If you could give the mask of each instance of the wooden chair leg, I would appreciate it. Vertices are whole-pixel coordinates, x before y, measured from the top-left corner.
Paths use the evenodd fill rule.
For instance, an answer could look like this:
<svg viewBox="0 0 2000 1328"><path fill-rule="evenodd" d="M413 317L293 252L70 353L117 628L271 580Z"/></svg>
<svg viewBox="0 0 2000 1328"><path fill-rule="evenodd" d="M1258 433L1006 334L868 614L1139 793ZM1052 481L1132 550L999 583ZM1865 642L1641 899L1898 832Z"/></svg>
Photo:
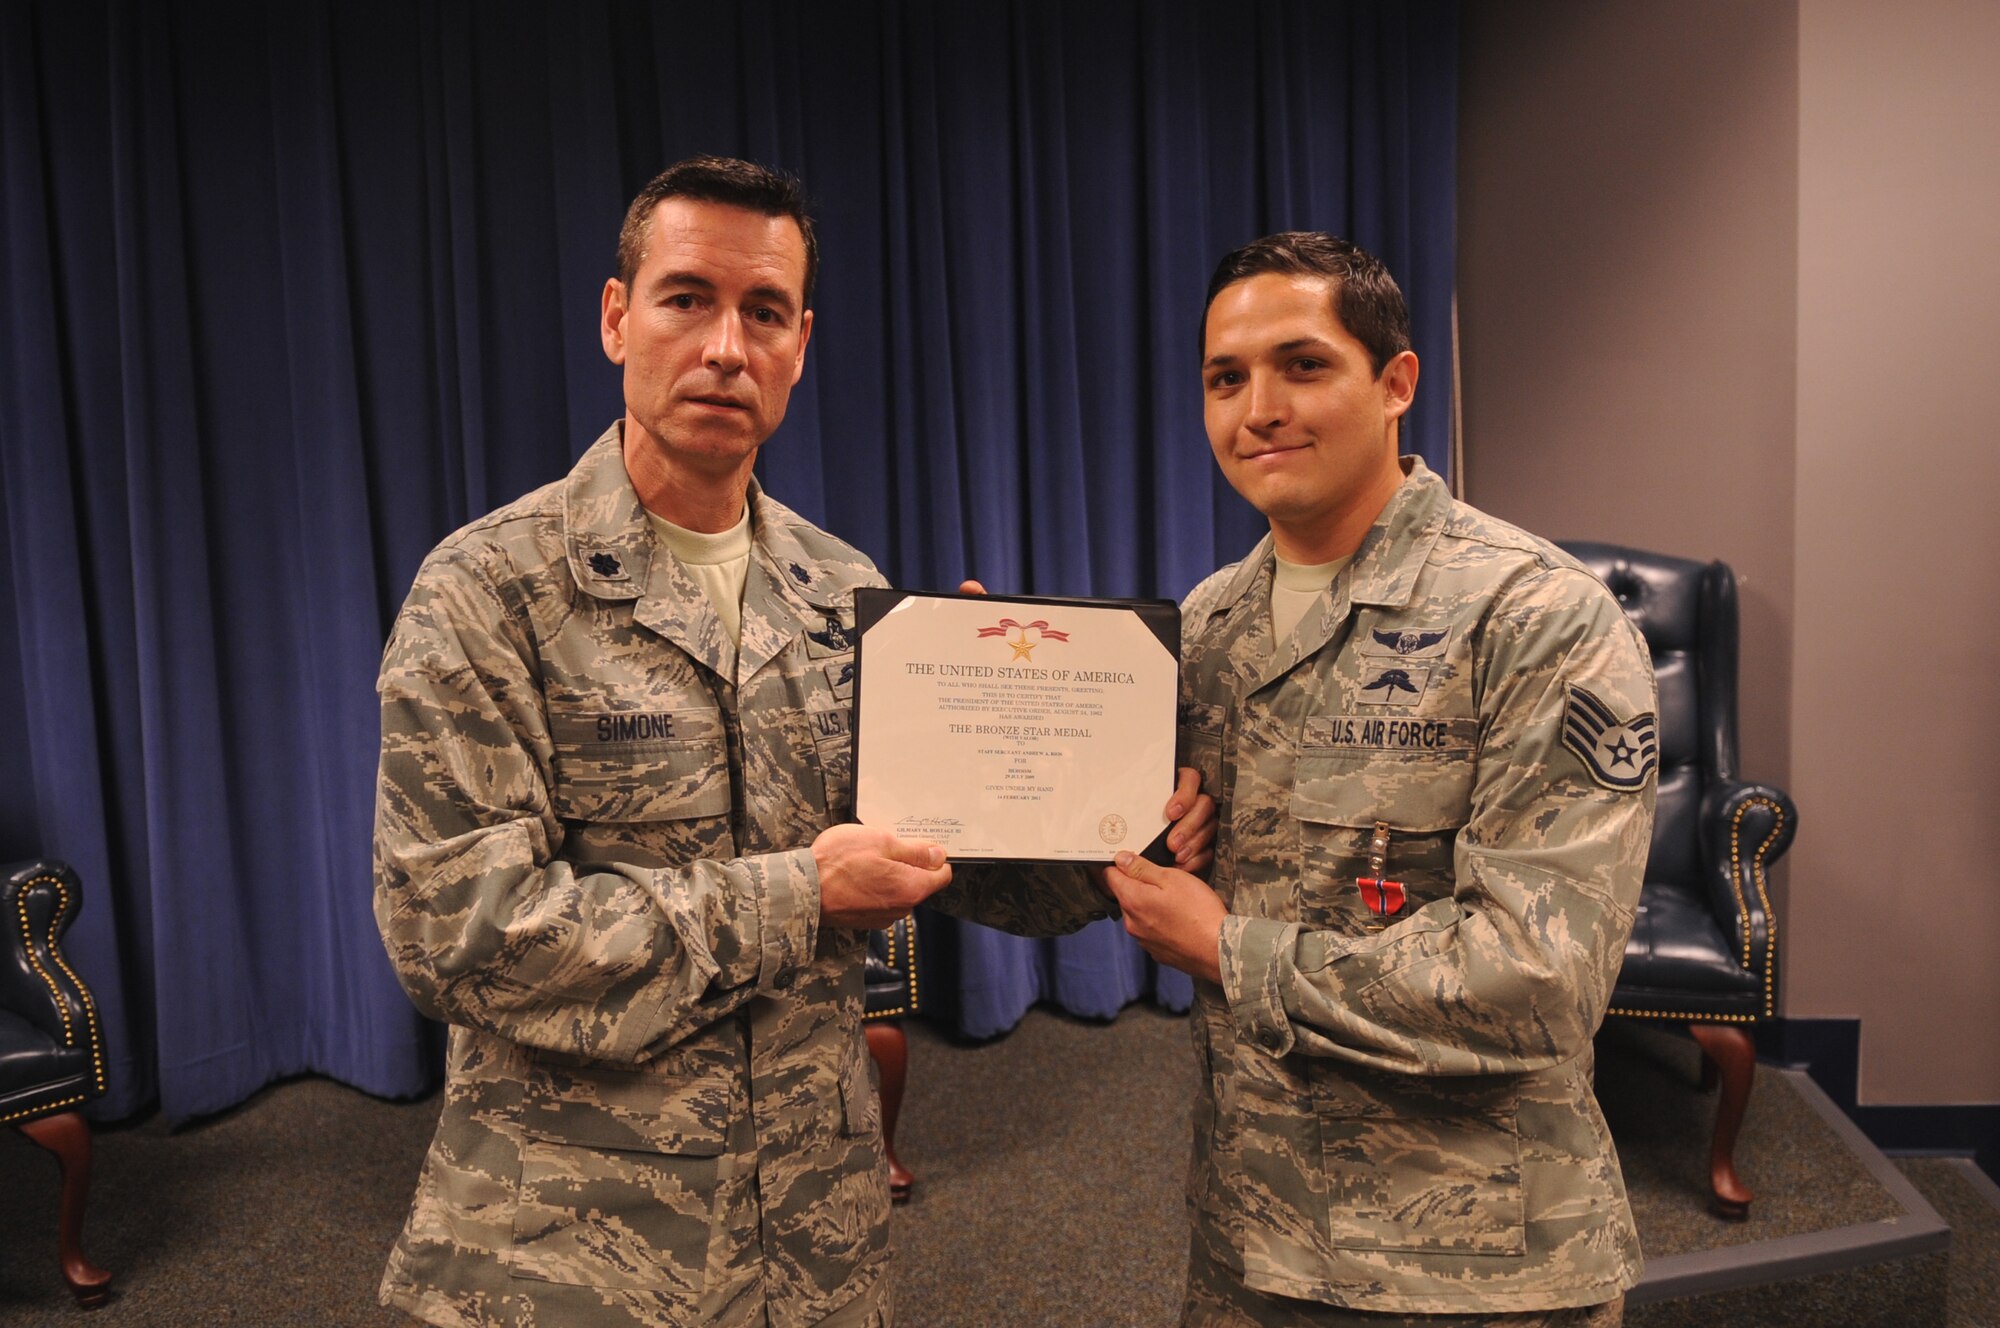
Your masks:
<svg viewBox="0 0 2000 1328"><path fill-rule="evenodd" d="M1733 1025L1690 1023L1689 1030L1707 1058L1717 1066L1721 1083L1710 1161L1710 1173L1713 1207L1720 1216L1735 1220L1745 1219L1753 1196L1736 1173L1733 1152L1754 1079L1755 1053L1753 1041L1744 1027Z"/></svg>
<svg viewBox="0 0 2000 1328"><path fill-rule="evenodd" d="M878 1067L885 1150L889 1171L892 1202L904 1202L910 1198L915 1176L898 1160L894 1145L895 1131L907 1077L907 1036L898 1023L877 1020L864 1025L870 1055Z"/></svg>
<svg viewBox="0 0 2000 1328"><path fill-rule="evenodd" d="M23 1122L17 1127L32 1140L56 1156L63 1181L59 1212L58 1245L63 1277L79 1304L92 1309L104 1303L109 1296L112 1274L93 1265L82 1251L81 1231L91 1172L92 1142L88 1125L79 1113L72 1111Z"/></svg>

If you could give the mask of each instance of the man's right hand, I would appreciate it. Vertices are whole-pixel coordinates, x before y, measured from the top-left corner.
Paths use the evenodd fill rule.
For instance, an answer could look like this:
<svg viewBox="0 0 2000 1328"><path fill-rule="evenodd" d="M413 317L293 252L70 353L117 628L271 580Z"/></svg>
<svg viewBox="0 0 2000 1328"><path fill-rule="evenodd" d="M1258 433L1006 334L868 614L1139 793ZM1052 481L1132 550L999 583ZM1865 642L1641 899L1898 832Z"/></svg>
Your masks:
<svg viewBox="0 0 2000 1328"><path fill-rule="evenodd" d="M883 929L907 915L915 905L949 884L953 876L943 848L934 844L900 839L885 831L857 824L843 824L829 828L818 835L810 847L819 871L822 922L836 926L864 929Z"/></svg>

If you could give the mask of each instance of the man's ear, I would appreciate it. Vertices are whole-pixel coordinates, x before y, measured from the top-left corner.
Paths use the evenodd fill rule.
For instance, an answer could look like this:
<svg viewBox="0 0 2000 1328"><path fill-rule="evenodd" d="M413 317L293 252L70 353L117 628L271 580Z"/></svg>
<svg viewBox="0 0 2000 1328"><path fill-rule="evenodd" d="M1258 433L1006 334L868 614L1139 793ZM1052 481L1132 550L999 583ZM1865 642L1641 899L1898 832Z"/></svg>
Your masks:
<svg viewBox="0 0 2000 1328"><path fill-rule="evenodd" d="M1411 407L1419 374L1419 363L1413 351L1405 350L1394 356L1384 367L1379 377L1385 388L1387 418L1391 420L1399 419Z"/></svg>
<svg viewBox="0 0 2000 1328"><path fill-rule="evenodd" d="M600 333L604 351L612 363L622 365L625 359L625 341L622 323L628 311L628 292L625 283L616 276L606 281L601 297Z"/></svg>
<svg viewBox="0 0 2000 1328"><path fill-rule="evenodd" d="M798 350L791 382L795 387L802 376L807 347L812 332L814 315L812 309L807 309L802 312Z"/></svg>

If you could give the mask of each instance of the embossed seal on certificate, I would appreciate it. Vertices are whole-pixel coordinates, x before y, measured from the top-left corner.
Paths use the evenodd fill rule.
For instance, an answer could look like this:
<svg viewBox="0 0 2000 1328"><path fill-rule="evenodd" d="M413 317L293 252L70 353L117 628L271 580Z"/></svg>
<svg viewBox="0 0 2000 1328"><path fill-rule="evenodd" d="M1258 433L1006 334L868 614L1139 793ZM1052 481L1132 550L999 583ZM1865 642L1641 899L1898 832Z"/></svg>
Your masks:
<svg viewBox="0 0 2000 1328"><path fill-rule="evenodd" d="M1115 846L1126 838L1129 826L1123 817L1114 813L1105 815L1099 822L1099 834L1106 844Z"/></svg>

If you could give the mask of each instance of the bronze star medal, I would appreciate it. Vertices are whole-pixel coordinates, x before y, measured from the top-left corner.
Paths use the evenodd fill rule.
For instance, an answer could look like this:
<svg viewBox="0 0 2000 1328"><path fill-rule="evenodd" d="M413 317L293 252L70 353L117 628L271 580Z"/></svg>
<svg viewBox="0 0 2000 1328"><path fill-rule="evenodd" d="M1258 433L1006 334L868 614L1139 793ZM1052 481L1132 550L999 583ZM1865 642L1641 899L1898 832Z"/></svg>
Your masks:
<svg viewBox="0 0 2000 1328"><path fill-rule="evenodd" d="M1376 931L1386 927L1404 907L1407 897L1404 883L1386 878L1386 863L1390 840L1390 828L1386 822L1377 821L1374 828L1370 846L1369 866L1371 875L1358 879L1358 886L1364 903L1370 910L1370 927Z"/></svg>

